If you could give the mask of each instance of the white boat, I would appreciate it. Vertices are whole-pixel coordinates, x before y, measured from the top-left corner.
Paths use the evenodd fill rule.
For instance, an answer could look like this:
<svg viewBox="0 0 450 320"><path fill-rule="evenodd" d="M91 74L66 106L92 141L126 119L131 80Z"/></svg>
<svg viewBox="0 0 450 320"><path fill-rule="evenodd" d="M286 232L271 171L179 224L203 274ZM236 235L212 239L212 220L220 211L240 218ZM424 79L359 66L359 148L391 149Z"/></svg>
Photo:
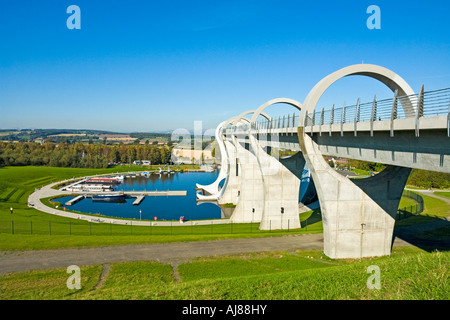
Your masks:
<svg viewBox="0 0 450 320"><path fill-rule="evenodd" d="M206 172L212 172L214 171L214 167L210 165L203 165L202 167L201 165L201 170L205 171Z"/></svg>
<svg viewBox="0 0 450 320"><path fill-rule="evenodd" d="M65 189L68 191L79 192L99 192L110 191L114 191L115 189L112 185L96 184L78 184Z"/></svg>

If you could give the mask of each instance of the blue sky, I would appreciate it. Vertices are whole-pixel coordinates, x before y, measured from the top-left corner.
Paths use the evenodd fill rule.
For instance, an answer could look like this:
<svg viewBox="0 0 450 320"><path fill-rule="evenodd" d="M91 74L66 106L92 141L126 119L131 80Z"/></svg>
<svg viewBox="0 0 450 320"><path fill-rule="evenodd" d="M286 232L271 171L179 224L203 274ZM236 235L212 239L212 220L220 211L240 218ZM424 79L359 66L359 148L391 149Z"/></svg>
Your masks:
<svg viewBox="0 0 450 320"><path fill-rule="evenodd" d="M424 82L426 90L450 87L450 25L448 21L449 1L271 1L265 0L245 1L143 1L55 0L29 1L0 1L0 128L50 128L99 129L123 132L140 131L165 131L181 128L192 129L195 121L203 121L203 130L215 127L222 121L250 109L254 109L270 99L282 97L303 101L311 88L326 75L346 66L363 62L381 65L399 74L417 91ZM349 77L339 81L328 90L319 102L319 106L354 104L356 100L371 101L375 93L380 98L391 97L389 90L374 80L361 77ZM78 5L81 10L81 30L69 30L66 25L68 5ZM365 23L370 16L365 9L374 4L381 8L381 30L369 30ZM267 109L268 114L277 115L294 112L293 107L279 106Z"/></svg>

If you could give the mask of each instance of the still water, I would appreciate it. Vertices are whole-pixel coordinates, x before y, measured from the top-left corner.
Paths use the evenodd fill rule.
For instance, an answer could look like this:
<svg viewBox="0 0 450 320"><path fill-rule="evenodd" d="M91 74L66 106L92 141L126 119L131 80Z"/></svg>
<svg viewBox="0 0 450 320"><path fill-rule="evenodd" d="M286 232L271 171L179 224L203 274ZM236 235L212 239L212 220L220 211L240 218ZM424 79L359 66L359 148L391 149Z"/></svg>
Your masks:
<svg viewBox="0 0 450 320"><path fill-rule="evenodd" d="M133 206L134 198L126 199L126 203L116 203L94 202L90 198L84 199L72 205L68 209L85 213L99 214L110 217L116 217L134 219L153 220L155 216L159 220L177 220L183 215L186 220L213 219L222 218L222 213L220 207L213 203L204 203L196 201L196 183L206 185L214 182L218 175L218 171L212 172L198 172L163 174L152 174L147 177L126 178L117 188L118 191L164 191L168 190L177 191L187 190L187 196L146 196L144 200L139 205ZM63 204L74 197L65 197L54 200Z"/></svg>

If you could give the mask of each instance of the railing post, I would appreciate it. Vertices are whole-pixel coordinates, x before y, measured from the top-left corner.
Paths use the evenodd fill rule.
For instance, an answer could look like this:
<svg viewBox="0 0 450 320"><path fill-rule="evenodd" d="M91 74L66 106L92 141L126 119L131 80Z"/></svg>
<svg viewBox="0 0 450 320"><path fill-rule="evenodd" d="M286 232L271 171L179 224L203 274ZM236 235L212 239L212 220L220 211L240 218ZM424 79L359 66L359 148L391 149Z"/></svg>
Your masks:
<svg viewBox="0 0 450 320"><path fill-rule="evenodd" d="M394 120L397 119L398 113L397 114L398 104L398 98L397 100L398 94L398 90L395 90L394 95L393 101L391 114L390 129L390 137L394 137Z"/></svg>
<svg viewBox="0 0 450 320"><path fill-rule="evenodd" d="M343 126L345 122L345 107L346 109L345 101L342 109L341 118L341 136L345 135L343 133Z"/></svg>
<svg viewBox="0 0 450 320"><path fill-rule="evenodd" d="M308 125L310 125L311 137L313 134L314 118L314 112L313 114L313 118L309 117L311 118L307 121L311 123Z"/></svg>
<svg viewBox="0 0 450 320"><path fill-rule="evenodd" d="M334 105L333 103L330 116L329 131L329 136L333 135L332 134L332 126L334 122Z"/></svg>
<svg viewBox="0 0 450 320"><path fill-rule="evenodd" d="M449 101L449 106L447 118L447 132L449 138L450 136L450 98Z"/></svg>
<svg viewBox="0 0 450 320"><path fill-rule="evenodd" d="M321 113L320 120L319 135L322 136L322 126L324 123L324 108L323 106Z"/></svg>
<svg viewBox="0 0 450 320"><path fill-rule="evenodd" d="M373 127L375 120L376 122L377 112L377 101L376 96L375 94L374 99L372 105L372 110L370 122L370 136L373 137Z"/></svg>
<svg viewBox="0 0 450 320"><path fill-rule="evenodd" d="M308 125L308 121L309 123L308 119L309 115L308 116L308 112L306 109L305 114L304 128L305 132Z"/></svg>
<svg viewBox="0 0 450 320"><path fill-rule="evenodd" d="M354 136L357 136L357 124L360 120L360 98L358 98L357 103L355 110L354 123Z"/></svg>
<svg viewBox="0 0 450 320"><path fill-rule="evenodd" d="M420 117L423 117L424 110L422 109L424 108L423 103L424 89L424 85L422 85L418 100L417 111L416 115L415 128L416 129L415 131L416 137L419 137L420 133L419 132L419 121Z"/></svg>
<svg viewBox="0 0 450 320"><path fill-rule="evenodd" d="M277 135L279 135L281 127L281 115L278 119L278 129L277 127L278 131L277 129Z"/></svg>
<svg viewBox="0 0 450 320"><path fill-rule="evenodd" d="M296 128L295 123L295 112L293 113L292 122L292 127L295 128ZM294 129L291 134L292 137L294 134ZM299 118L300 120L300 115Z"/></svg>
<svg viewBox="0 0 450 320"><path fill-rule="evenodd" d="M420 93L418 103L418 111L419 117L423 117L424 113L424 85L422 84Z"/></svg>

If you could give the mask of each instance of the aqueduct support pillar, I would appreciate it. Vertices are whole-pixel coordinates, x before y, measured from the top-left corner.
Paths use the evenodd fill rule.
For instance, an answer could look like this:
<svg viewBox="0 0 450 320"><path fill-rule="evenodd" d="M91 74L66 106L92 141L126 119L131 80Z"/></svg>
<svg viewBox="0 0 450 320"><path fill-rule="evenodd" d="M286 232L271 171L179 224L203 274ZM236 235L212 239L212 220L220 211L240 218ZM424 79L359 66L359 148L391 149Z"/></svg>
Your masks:
<svg viewBox="0 0 450 320"><path fill-rule="evenodd" d="M323 158L316 142L305 132L301 125L298 129L298 135L300 146L314 181L319 199L322 214L324 234L324 253L331 258L356 258L389 255L391 250L393 231L397 209L402 193L410 172L409 168L389 166L382 172L373 177L362 180L351 180L341 175L331 168ZM303 105L309 114L313 113L317 103L324 92L336 81L346 76L359 75L367 76L378 80L385 84L393 91L397 90L403 95L413 95L414 91L410 87L400 76L385 68L379 66L362 64L347 67L333 73L318 82L308 95ZM413 101L401 102L406 114L415 114ZM307 117L303 116L303 125Z"/></svg>

